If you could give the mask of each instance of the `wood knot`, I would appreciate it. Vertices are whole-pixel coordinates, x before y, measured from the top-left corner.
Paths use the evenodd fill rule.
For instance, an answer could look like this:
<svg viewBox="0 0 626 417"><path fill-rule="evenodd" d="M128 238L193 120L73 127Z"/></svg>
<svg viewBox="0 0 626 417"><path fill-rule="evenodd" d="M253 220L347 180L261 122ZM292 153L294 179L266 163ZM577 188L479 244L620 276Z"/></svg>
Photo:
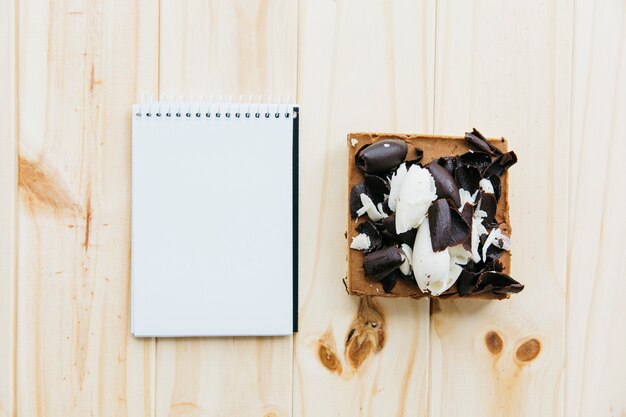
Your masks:
<svg viewBox="0 0 626 417"><path fill-rule="evenodd" d="M80 207L72 196L70 191L63 181L62 175L41 161L35 161L27 159L20 154L18 157L18 184L27 199L31 207L36 208L54 209L58 213L62 213L75 215L81 211Z"/></svg>
<svg viewBox="0 0 626 417"><path fill-rule="evenodd" d="M524 362L528 362L534 360L539 354L541 349L541 345L539 341L535 338L531 338L520 345L516 351L516 357L519 361Z"/></svg>
<svg viewBox="0 0 626 417"><path fill-rule="evenodd" d="M369 297L362 297L360 301L358 312L350 327L346 341L346 351L345 349L346 360L353 369L358 369L365 360L382 349L385 341L385 321L382 313L374 301Z"/></svg>
<svg viewBox="0 0 626 417"><path fill-rule="evenodd" d="M485 334L485 343L488 350L494 355L498 355L502 352L504 344L502 338L497 331L490 331Z"/></svg>
<svg viewBox="0 0 626 417"><path fill-rule="evenodd" d="M320 338L318 341L318 356L322 365L330 371L339 374L342 372L342 365L336 352L336 345L332 334L332 330L329 328Z"/></svg>

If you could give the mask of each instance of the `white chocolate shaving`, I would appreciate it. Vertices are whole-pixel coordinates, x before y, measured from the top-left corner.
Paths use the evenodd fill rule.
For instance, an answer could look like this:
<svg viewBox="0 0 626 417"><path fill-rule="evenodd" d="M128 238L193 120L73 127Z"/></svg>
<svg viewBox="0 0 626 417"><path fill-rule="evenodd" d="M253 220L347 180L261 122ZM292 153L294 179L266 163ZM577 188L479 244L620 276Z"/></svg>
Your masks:
<svg viewBox="0 0 626 417"><path fill-rule="evenodd" d="M375 222L380 220L384 218L384 217L377 209L370 197L365 194L361 192L360 197L363 207L357 210L357 218L366 213L371 220Z"/></svg>
<svg viewBox="0 0 626 417"><path fill-rule="evenodd" d="M351 137L351 143L352 147L355 147L358 143L358 139L357 139L353 137L352 139Z"/></svg>
<svg viewBox="0 0 626 417"><path fill-rule="evenodd" d="M395 212L399 194L401 187L407 172L406 164L401 164L391 178L390 185L390 192L388 200L388 205L391 210Z"/></svg>
<svg viewBox="0 0 626 417"><path fill-rule="evenodd" d="M403 255L404 260L402 264L401 264L399 268L403 275L407 276L411 274L412 269L411 265L413 254L413 252L410 246L406 244L402 244L400 248Z"/></svg>
<svg viewBox="0 0 626 417"><path fill-rule="evenodd" d="M480 189L484 191L485 193L494 194L494 189L492 184L490 180L488 179L484 178L480 180L479 185Z"/></svg>
<svg viewBox="0 0 626 417"><path fill-rule="evenodd" d="M476 197L477 197L478 191L476 191L473 195L469 193L470 192L462 188L459 189L460 199L460 204L459 211L462 211L463 208L466 203L469 203L474 206Z"/></svg>
<svg viewBox="0 0 626 417"><path fill-rule="evenodd" d="M382 203L378 203L377 207L378 211L383 217L384 218L388 217L388 214L383 210Z"/></svg>
<svg viewBox="0 0 626 417"><path fill-rule="evenodd" d="M509 237L501 233L500 234L500 235L494 239L493 245L501 249L508 251L510 251L511 247L511 241Z"/></svg>
<svg viewBox="0 0 626 417"><path fill-rule="evenodd" d="M487 256L487 250L492 244L497 247L501 249L509 251L510 249L510 238L503 234L499 228L494 228L496 229L492 229L484 243L482 250L482 260L486 262Z"/></svg>
<svg viewBox="0 0 626 417"><path fill-rule="evenodd" d="M367 250L371 247L371 242L370 237L363 233L360 233L360 234L352 238L352 242L351 243L350 248L358 250Z"/></svg>
<svg viewBox="0 0 626 417"><path fill-rule="evenodd" d="M479 262L481 258L478 249L479 244L480 240L480 236L487 233L486 229L482 223L483 219L487 216L487 213L482 210L478 209L474 213L472 222L471 239L471 248L472 260L475 262Z"/></svg>
<svg viewBox="0 0 626 417"><path fill-rule="evenodd" d="M403 233L419 226L426 215L431 202L437 198L435 184L434 180L428 170L424 169L417 165L412 165L409 169L405 177L400 190L396 210L396 232L399 234Z"/></svg>

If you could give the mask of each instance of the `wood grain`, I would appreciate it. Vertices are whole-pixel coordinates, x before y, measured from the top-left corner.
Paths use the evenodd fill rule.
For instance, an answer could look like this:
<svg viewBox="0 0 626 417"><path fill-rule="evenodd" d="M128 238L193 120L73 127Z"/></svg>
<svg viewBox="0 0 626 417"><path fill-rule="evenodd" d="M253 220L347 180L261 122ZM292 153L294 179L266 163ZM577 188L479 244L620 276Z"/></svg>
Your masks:
<svg viewBox="0 0 626 417"><path fill-rule="evenodd" d="M432 126L435 2L391 2L363 1L322 2L305 0L300 1L298 98L303 110L300 134L301 149L300 302L300 330L295 340L294 416L428 415L428 300L376 300L347 296L342 279L346 276L345 219L347 204L345 187L347 176L345 139L348 132L361 131L431 133Z"/></svg>
<svg viewBox="0 0 626 417"><path fill-rule="evenodd" d="M0 417L9 417L15 414L15 316L16 258L15 242L17 229L16 216L17 186L17 139L16 108L17 102L16 75L16 34L17 26L16 1L2 1L0 5L0 75L0 136Z"/></svg>
<svg viewBox="0 0 626 417"><path fill-rule="evenodd" d="M623 258L626 253L626 222L623 212L626 202L623 183L623 160L626 153L626 7L623 1L577 1L575 6L571 141L568 268L569 272L568 305L567 369L565 415L574 417L583 416L626 416L626 358L623 354L626 350L626 308L621 289L624 284Z"/></svg>
<svg viewBox="0 0 626 417"><path fill-rule="evenodd" d="M157 8L149 1L50 2L35 0L19 1L19 191L17 355L17 412L19 416L149 416L153 414L154 341L133 339L129 333L130 223L130 107L140 90L155 90L157 79Z"/></svg>
<svg viewBox="0 0 626 417"><path fill-rule="evenodd" d="M619 167L626 150L626 8L621 0L503 2L492 0L362 1L196 0L71 1L5 0L0 5L0 417L61 416L330 416L385 415L398 416L626 416L625 387L626 309L621 295L625 200ZM293 338L140 340L130 337L128 310L130 230L130 105L141 93L171 95L289 95L297 94L303 110L301 124L300 333ZM345 134L353 130L459 135L474 126L491 136L505 135L521 159L509 176L513 246L513 276L528 285L523 293L503 302L379 300L346 296L341 280L345 275Z"/></svg>
<svg viewBox="0 0 626 417"><path fill-rule="evenodd" d="M492 416L563 416L564 337L566 294L567 188L568 172L573 4L564 0L520 2L442 0L438 3L435 108L435 131L440 134L460 134L475 126L487 136L505 136L521 161L510 170L509 182L512 229L512 275L527 286L525 290L509 300L498 302L468 301L439 301L431 311L431 415L436 417L461 415Z"/></svg>
<svg viewBox="0 0 626 417"><path fill-rule="evenodd" d="M231 93L236 101L239 95L266 95L295 97L296 90L297 46L297 3L281 1L187 1L161 0L161 17L160 90L163 97L174 94L209 98L208 94L224 95L223 99L228 100ZM291 415L293 337L235 338L157 339L157 416L250 416L283 417ZM228 317L213 317L224 320Z"/></svg>

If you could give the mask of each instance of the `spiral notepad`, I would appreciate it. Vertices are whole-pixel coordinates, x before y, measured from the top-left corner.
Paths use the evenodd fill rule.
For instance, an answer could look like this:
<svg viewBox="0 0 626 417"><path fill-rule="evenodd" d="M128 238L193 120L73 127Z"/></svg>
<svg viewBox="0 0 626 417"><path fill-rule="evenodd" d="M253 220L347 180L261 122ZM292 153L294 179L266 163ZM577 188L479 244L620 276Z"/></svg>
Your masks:
<svg viewBox="0 0 626 417"><path fill-rule="evenodd" d="M298 109L295 105L238 103L148 102L132 106L132 249L131 331L136 336L287 335L297 329L297 213Z"/></svg>

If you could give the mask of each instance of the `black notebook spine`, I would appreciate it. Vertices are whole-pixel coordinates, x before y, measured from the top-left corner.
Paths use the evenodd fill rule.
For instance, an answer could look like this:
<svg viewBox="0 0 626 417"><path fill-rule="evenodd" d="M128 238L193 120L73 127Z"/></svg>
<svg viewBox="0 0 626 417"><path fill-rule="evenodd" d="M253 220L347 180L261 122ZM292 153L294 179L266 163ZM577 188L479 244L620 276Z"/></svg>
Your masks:
<svg viewBox="0 0 626 417"><path fill-rule="evenodd" d="M293 232L293 243L292 247L293 265L293 333L298 332L299 293L298 278L299 273L298 252L299 236L298 232L299 220L299 118L299 107L293 107L293 153L292 158L293 168L292 172L293 184L293 202L292 206Z"/></svg>

